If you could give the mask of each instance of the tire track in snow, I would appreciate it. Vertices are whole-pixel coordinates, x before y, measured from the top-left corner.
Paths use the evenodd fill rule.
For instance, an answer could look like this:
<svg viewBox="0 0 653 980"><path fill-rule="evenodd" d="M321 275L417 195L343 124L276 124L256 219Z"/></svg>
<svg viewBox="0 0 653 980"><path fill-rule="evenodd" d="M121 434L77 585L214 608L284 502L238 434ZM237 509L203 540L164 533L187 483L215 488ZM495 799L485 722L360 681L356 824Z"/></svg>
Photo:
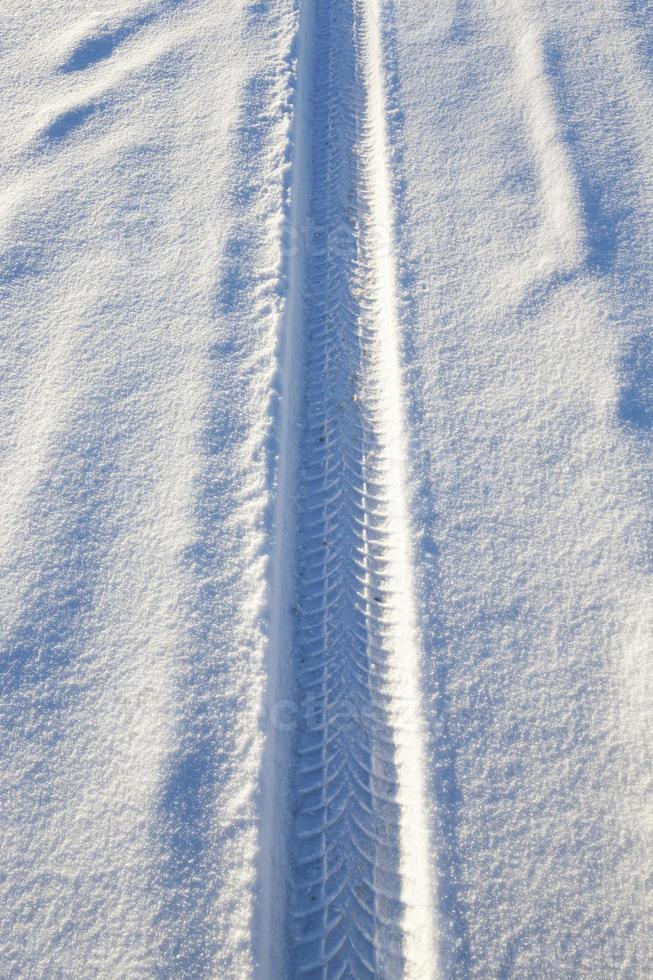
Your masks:
<svg viewBox="0 0 653 980"><path fill-rule="evenodd" d="M288 970L293 977L428 977L435 971L430 882L421 779L421 741L416 677L417 667L401 468L401 404L394 303L390 201L387 176L382 61L375 4L346 0L340 3L306 3L302 9L298 120L295 137L295 230L299 236L299 252L290 285L295 350L288 354L290 369L300 379L293 410L299 434L293 462L295 491L290 593L292 605L290 687L296 722L290 750L290 818L285 841L290 879L287 904Z"/></svg>

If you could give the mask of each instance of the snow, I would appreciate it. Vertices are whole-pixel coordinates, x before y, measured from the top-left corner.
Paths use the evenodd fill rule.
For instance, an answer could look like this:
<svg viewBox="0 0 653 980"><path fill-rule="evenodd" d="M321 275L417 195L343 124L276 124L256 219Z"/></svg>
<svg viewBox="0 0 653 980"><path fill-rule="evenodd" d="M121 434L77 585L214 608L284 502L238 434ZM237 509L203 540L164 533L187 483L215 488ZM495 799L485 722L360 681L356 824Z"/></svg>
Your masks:
<svg viewBox="0 0 653 980"><path fill-rule="evenodd" d="M293 20L285 9L259 14L232 4L129 3L91 11L86 3L34 4L16 5L3 37L2 282L2 719L3 876L0 975L11 976L247 975L254 955L251 922L257 848L258 782L262 737L258 719L263 689L265 579L269 472L265 446L271 424L279 250L275 232L284 167L284 51ZM264 159L267 187L257 186Z"/></svg>
<svg viewBox="0 0 653 980"><path fill-rule="evenodd" d="M650 595L650 430L630 420L651 381L647 368L628 369L629 338L650 332L650 171L643 162L629 169L627 146L650 140L650 94L646 63L636 57L636 45L611 3L582 9L556 4L444 4L437 19L416 4L397 5L398 100L406 112L397 143L403 154L403 249L406 392L410 404L414 527L420 539L418 605L423 615L425 683L441 900L450 923L449 968L456 976L645 976L650 974L650 695L650 635L645 612Z"/></svg>
<svg viewBox="0 0 653 980"><path fill-rule="evenodd" d="M652 566L653 18L645 0L441 0L341 0L124 0L93 8L79 0L11 3L4 12L0 54L3 140L0 149L0 575L0 976L323 977L329 960L352 976L642 978L653 974L651 851ZM329 666L324 744L301 730L303 616L326 597L334 574L341 590L321 623ZM324 919L301 934L302 854L304 796L316 820ZM325 523L321 576L300 582L320 499ZM327 247L327 271L309 241L322 222L346 243ZM344 757L364 751L367 783L347 757L342 777L325 762L332 743ZM342 726L336 684L373 722ZM320 811L301 766L321 752ZM306 371L320 353L322 320L333 348L318 376ZM336 492L345 502L331 512L326 483L346 455ZM310 441L317 423L333 425L325 450ZM325 785L337 787L340 827L325 800ZM325 882L343 875L343 896L331 902ZM366 852L352 859L362 812ZM327 938L343 919L344 938L335 953ZM340 305L322 307L324 276ZM314 466L324 475L321 491L308 490Z"/></svg>

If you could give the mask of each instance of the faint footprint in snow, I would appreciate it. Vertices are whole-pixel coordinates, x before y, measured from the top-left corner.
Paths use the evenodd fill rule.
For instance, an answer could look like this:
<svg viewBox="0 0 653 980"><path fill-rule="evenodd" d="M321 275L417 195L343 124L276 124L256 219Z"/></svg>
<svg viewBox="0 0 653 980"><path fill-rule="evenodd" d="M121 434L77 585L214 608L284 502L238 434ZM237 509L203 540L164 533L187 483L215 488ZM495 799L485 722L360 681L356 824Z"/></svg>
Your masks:
<svg viewBox="0 0 653 980"><path fill-rule="evenodd" d="M41 133L41 138L46 141L58 143L64 140L76 129L80 128L95 112L97 107L93 102L67 108L52 119L44 128Z"/></svg>
<svg viewBox="0 0 653 980"><path fill-rule="evenodd" d="M155 4L150 4L151 9L134 14L121 20L117 18L107 18L106 14L100 19L85 19L86 33L82 36L77 36L73 47L67 54L59 69L62 73L67 74L85 71L104 61L109 60L118 48L141 30L166 13L183 4L186 0L160 0Z"/></svg>
<svg viewBox="0 0 653 980"><path fill-rule="evenodd" d="M110 62L105 71L94 73L90 69L109 61L121 45L127 42L141 30L181 4L185 0L158 0L157 4L151 3L148 10L123 18L91 15L78 22L73 33L61 38L55 70L63 74L79 77L79 84L41 112L36 118L27 139L30 146L42 150L64 143L86 125L94 116L111 107L124 79L136 73L148 70L157 62L161 62L161 71L165 71L163 59L169 57L175 46L175 36L163 30L148 39L148 43L135 45ZM88 79L82 77L86 71L90 71Z"/></svg>
<svg viewBox="0 0 653 980"><path fill-rule="evenodd" d="M154 19L154 13L149 13L138 17L128 19L119 24L112 27L106 25L98 26L95 32L79 41L60 68L63 73L72 73L86 70L105 60L110 58L118 47Z"/></svg>

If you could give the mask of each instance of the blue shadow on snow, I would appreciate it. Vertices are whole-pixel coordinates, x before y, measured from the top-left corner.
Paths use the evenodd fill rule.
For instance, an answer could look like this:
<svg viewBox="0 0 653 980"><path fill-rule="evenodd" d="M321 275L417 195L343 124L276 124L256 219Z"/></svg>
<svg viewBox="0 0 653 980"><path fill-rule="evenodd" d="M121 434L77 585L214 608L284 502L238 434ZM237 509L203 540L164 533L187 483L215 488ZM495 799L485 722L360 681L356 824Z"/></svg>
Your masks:
<svg viewBox="0 0 653 980"><path fill-rule="evenodd" d="M649 331L638 335L631 340L622 361L622 375L623 379L618 406L618 416L620 421L641 430L653 431L653 336Z"/></svg>

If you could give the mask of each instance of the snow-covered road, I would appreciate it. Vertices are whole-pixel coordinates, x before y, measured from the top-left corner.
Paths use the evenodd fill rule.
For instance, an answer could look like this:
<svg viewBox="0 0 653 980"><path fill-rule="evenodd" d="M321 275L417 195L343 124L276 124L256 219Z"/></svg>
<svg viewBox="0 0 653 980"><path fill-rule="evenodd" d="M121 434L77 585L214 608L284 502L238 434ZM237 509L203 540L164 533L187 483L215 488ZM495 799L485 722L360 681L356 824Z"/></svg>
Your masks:
<svg viewBox="0 0 653 980"><path fill-rule="evenodd" d="M257 0L124 0L93 9L81 0L9 0L0 18L3 141L0 145L0 569L0 977L431 978L645 978L653 975L652 647L653 639L653 7L643 0Z"/></svg>

